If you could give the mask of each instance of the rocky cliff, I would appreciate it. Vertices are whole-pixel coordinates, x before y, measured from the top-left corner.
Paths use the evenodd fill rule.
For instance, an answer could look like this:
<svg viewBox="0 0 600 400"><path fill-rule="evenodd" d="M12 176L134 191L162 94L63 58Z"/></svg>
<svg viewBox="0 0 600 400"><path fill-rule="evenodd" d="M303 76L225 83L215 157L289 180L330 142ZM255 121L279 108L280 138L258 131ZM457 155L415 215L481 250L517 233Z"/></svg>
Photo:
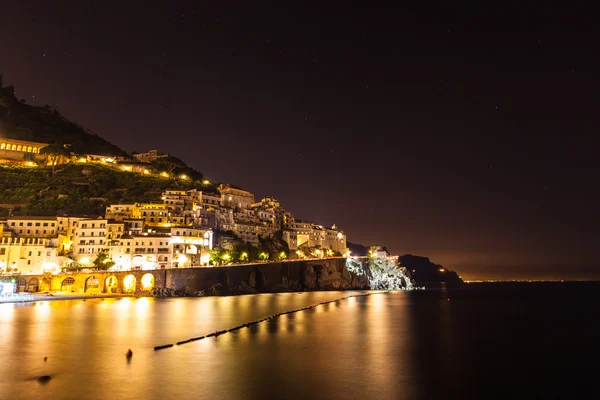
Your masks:
<svg viewBox="0 0 600 400"><path fill-rule="evenodd" d="M363 265L364 272L360 275L348 271L346 267L346 260L342 258L274 263L261 265L187 269L177 269L169 270L166 280L166 287L170 288L170 293L192 296L207 295L232 295L262 293L295 292L302 291L369 289L369 281L370 273L367 266ZM161 296L165 293L156 288L155 295Z"/></svg>

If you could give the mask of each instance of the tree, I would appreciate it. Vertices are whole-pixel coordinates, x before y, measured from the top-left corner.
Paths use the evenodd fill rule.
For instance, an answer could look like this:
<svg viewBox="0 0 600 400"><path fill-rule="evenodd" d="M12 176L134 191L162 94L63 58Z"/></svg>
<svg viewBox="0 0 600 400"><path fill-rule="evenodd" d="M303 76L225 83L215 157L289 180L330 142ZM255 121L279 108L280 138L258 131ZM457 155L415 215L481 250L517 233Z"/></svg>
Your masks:
<svg viewBox="0 0 600 400"><path fill-rule="evenodd" d="M93 263L95 268L99 270L107 270L113 266L115 265L115 263L110 257L106 249L103 249L98 255L96 258Z"/></svg>
<svg viewBox="0 0 600 400"><path fill-rule="evenodd" d="M56 175L55 174L55 165L64 162L64 160L70 156L70 152L63 144L54 143L42 148L40 151L40 154L45 154L52 167L52 176Z"/></svg>

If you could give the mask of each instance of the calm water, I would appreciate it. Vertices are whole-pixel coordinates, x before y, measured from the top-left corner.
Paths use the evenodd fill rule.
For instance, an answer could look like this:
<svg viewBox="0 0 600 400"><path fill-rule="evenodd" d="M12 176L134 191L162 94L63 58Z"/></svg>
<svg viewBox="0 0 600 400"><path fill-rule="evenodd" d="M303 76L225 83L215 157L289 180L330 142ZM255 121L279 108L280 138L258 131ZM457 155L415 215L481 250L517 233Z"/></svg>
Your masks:
<svg viewBox="0 0 600 400"><path fill-rule="evenodd" d="M0 399L265 399L269 398L304 399L499 398L585 398L598 379L599 317L598 284L472 284L461 290L384 293L350 299L274 319L235 332L155 352L153 347L225 329L279 312L353 294L346 292L283 294L187 299L100 299L42 302L22 305L0 304ZM43 374L54 378L44 386L34 379ZM124 355L129 347L135 353L129 363Z"/></svg>

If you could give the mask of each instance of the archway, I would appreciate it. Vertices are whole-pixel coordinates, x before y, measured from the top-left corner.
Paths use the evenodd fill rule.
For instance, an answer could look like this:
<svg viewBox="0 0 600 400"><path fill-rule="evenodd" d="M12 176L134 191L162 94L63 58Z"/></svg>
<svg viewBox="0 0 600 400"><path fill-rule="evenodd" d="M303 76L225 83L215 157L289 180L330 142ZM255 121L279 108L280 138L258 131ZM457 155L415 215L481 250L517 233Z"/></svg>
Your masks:
<svg viewBox="0 0 600 400"><path fill-rule="evenodd" d="M92 277L87 278L85 282L84 291L87 293L91 293L91 292L95 293L99 292L100 283L99 279L94 276L90 276Z"/></svg>
<svg viewBox="0 0 600 400"><path fill-rule="evenodd" d="M61 286L61 291L72 292L74 292L76 287L75 283L75 279L72 277L67 277L62 281Z"/></svg>
<svg viewBox="0 0 600 400"><path fill-rule="evenodd" d="M26 290L27 282L25 278L18 278L17 292L25 292Z"/></svg>
<svg viewBox="0 0 600 400"><path fill-rule="evenodd" d="M30 278L28 282L27 283L27 287L26 291L30 293L34 293L39 291L39 280L36 278Z"/></svg>
<svg viewBox="0 0 600 400"><path fill-rule="evenodd" d="M114 275L108 276L105 281L105 293L117 293L118 289L118 279Z"/></svg>
<svg viewBox="0 0 600 400"><path fill-rule="evenodd" d="M150 273L147 273L142 276L141 281L141 290L144 291L150 291L154 288L155 280L154 275Z"/></svg>
<svg viewBox="0 0 600 400"><path fill-rule="evenodd" d="M124 277L123 282L123 289L124 293L134 293L136 290L136 286L137 282L135 276L131 274Z"/></svg>

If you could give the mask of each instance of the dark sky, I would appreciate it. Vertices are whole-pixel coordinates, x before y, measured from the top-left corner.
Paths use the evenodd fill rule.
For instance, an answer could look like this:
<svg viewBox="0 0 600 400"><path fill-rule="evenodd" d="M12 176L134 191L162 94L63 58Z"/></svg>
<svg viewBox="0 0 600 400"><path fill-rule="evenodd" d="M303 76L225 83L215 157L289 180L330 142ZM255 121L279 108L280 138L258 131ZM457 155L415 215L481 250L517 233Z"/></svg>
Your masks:
<svg viewBox="0 0 600 400"><path fill-rule="evenodd" d="M69 1L3 2L0 19L0 73L28 103L55 105L63 114L128 151L160 150L178 156L213 180L235 183L261 196L274 195L299 218L344 228L351 242L386 245L395 254L422 254L470 279L501 278L600 278L600 264L596 249L600 240L600 207L598 154L600 68L596 22L586 17L592 10L556 8L439 8L437 4L420 2L422 9L406 8L351 8L350 1L323 8L290 1L267 7L248 2L145 1L141 2Z"/></svg>

